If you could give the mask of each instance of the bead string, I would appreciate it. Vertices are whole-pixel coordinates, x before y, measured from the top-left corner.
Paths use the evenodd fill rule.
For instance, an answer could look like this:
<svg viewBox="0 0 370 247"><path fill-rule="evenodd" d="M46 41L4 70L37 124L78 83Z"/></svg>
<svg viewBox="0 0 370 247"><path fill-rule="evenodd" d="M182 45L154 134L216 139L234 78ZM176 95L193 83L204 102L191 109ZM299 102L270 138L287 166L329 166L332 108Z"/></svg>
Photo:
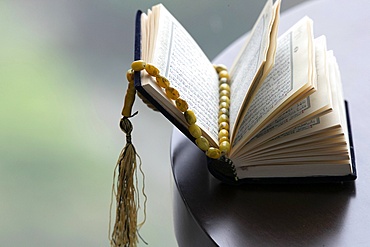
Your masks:
<svg viewBox="0 0 370 247"><path fill-rule="evenodd" d="M227 155L230 149L229 130L229 116L230 96L229 75L226 67L222 65L213 65L218 74L219 80L219 112L218 116L219 132L218 134L219 148L211 147L207 139L202 135L202 131L196 123L196 117L194 113L191 109L188 109L188 104L184 99L180 98L180 94L176 88L171 87L168 79L161 75L159 69L153 65L142 60L138 60L131 63L131 68L127 72L127 78L130 84L133 84L134 78L134 71L140 71L145 70L150 76L155 77L157 83L164 91L167 97L175 102L177 109L183 113L187 123L189 124L188 129L191 135L195 138L195 142L198 147L205 152L208 157L213 159L217 159L221 157L221 155Z"/></svg>

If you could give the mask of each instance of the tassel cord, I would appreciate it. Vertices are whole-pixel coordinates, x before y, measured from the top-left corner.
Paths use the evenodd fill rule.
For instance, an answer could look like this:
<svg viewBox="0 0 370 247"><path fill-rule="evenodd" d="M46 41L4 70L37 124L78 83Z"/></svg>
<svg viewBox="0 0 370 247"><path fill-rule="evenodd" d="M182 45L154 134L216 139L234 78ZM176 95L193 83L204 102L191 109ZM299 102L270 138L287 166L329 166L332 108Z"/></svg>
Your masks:
<svg viewBox="0 0 370 247"><path fill-rule="evenodd" d="M140 156L136 152L135 148L131 142L132 125L128 118L129 117L123 117L120 122L120 126L123 132L126 133L126 145L122 150L114 170L110 209L109 232L109 239L112 247L133 247L137 246L138 240L138 236L145 243L138 231L146 221L146 209L147 197L144 191L145 189L145 177L142 168L142 164ZM143 179L141 193L144 198L143 205L143 219L138 225L137 220L141 204L140 200L138 172L142 175ZM114 195L116 198L116 217L114 227L111 235L111 227L112 225L111 218L113 199ZM138 158L139 163L136 162Z"/></svg>

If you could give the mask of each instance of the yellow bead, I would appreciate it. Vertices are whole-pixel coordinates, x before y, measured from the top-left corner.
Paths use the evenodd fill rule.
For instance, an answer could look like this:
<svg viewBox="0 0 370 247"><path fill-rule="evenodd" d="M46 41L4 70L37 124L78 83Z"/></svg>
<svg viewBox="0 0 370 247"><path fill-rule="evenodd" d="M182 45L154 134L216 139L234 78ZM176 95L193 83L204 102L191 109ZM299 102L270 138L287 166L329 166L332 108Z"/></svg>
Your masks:
<svg viewBox="0 0 370 247"><path fill-rule="evenodd" d="M221 90L219 94L219 97L226 96L226 97L230 97L230 91L226 90Z"/></svg>
<svg viewBox="0 0 370 247"><path fill-rule="evenodd" d="M223 137L219 138L219 143L221 143L225 141L229 141L228 142L230 141L228 136L221 136Z"/></svg>
<svg viewBox="0 0 370 247"><path fill-rule="evenodd" d="M196 117L193 111L192 110L189 110L185 111L184 115L186 120L189 125L194 124L196 121Z"/></svg>
<svg viewBox="0 0 370 247"><path fill-rule="evenodd" d="M228 109L230 105L228 102L221 102L219 106L220 110L221 108L225 108Z"/></svg>
<svg viewBox="0 0 370 247"><path fill-rule="evenodd" d="M228 141L223 141L219 146L219 147L221 151L221 152L226 153L228 153L230 149L230 142Z"/></svg>
<svg viewBox="0 0 370 247"><path fill-rule="evenodd" d="M191 135L195 138L200 138L202 133L200 127L195 124L193 124L189 126L188 129Z"/></svg>
<svg viewBox="0 0 370 247"><path fill-rule="evenodd" d="M207 139L202 136L201 136L195 140L196 144L201 150L206 151L209 149L209 143Z"/></svg>
<svg viewBox="0 0 370 247"><path fill-rule="evenodd" d="M170 86L170 83L167 78L164 77L160 75L159 74L156 78L156 80L159 86L163 88L166 88Z"/></svg>
<svg viewBox="0 0 370 247"><path fill-rule="evenodd" d="M136 60L138 61L134 61L131 65L131 68L135 71L140 71L144 69L146 64L146 62L142 60Z"/></svg>
<svg viewBox="0 0 370 247"><path fill-rule="evenodd" d="M158 76L160 72L158 71L160 70L153 65L148 63L145 66L145 70L146 70L148 74L154 77Z"/></svg>
<svg viewBox="0 0 370 247"><path fill-rule="evenodd" d="M225 65L221 64L217 65L214 65L214 67L217 73L221 72L222 70L226 70L227 72L227 67Z"/></svg>
<svg viewBox="0 0 370 247"><path fill-rule="evenodd" d="M180 98L177 98L175 102L178 109L182 112L184 112L188 110L188 105L186 101Z"/></svg>
<svg viewBox="0 0 370 247"><path fill-rule="evenodd" d="M209 157L213 159L217 159L220 158L221 154L221 151L219 149L212 147L211 147L207 150L206 155Z"/></svg>
<svg viewBox="0 0 370 247"><path fill-rule="evenodd" d="M219 92L224 91L222 90L226 90L230 92L230 87L227 83L224 83L220 84L219 88Z"/></svg>
<svg viewBox="0 0 370 247"><path fill-rule="evenodd" d="M223 70L218 73L219 77L220 78L224 78L229 79L229 73L225 70Z"/></svg>
<svg viewBox="0 0 370 247"><path fill-rule="evenodd" d="M167 87L165 91L166 91L166 93L167 97L173 100L176 100L180 96L178 91L175 88L171 87Z"/></svg>
<svg viewBox="0 0 370 247"><path fill-rule="evenodd" d="M129 69L126 74L127 81L129 82L133 82L134 80L134 71L131 69Z"/></svg>
<svg viewBox="0 0 370 247"><path fill-rule="evenodd" d="M230 100L229 97L225 96L221 96L220 98L220 102L228 102L226 103L230 104Z"/></svg>
<svg viewBox="0 0 370 247"><path fill-rule="evenodd" d="M220 108L218 116L222 116L220 115L224 114L228 116L229 116L229 110L226 108Z"/></svg>
<svg viewBox="0 0 370 247"><path fill-rule="evenodd" d="M219 85L221 85L225 83L228 84L228 82L227 78L220 78L219 81Z"/></svg>
<svg viewBox="0 0 370 247"><path fill-rule="evenodd" d="M229 118L228 115L224 114L223 114L219 116L218 120L218 124L221 124L223 122L229 122Z"/></svg>
<svg viewBox="0 0 370 247"><path fill-rule="evenodd" d="M221 122L219 125L219 129L224 129L229 130L229 126L228 122Z"/></svg>
<svg viewBox="0 0 370 247"><path fill-rule="evenodd" d="M224 129L223 129L219 131L218 138L220 139L225 136L228 137L229 137L229 133L228 130Z"/></svg>

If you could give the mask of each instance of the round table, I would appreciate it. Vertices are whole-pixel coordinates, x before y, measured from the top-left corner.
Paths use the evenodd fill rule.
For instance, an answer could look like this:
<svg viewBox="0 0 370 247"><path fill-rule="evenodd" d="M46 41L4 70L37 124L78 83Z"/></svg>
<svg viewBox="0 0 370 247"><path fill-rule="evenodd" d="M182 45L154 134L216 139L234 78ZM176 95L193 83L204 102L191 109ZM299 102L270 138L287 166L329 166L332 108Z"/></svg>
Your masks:
<svg viewBox="0 0 370 247"><path fill-rule="evenodd" d="M211 176L207 169L206 157L199 149L175 128L173 132L171 146L171 158L174 181L174 224L176 236L179 246L324 246L370 246L370 232L369 228L370 216L370 170L368 165L370 145L370 132L368 127L370 122L370 103L368 99L370 94L370 14L370 1L336 1L332 0L308 2L298 6L282 14L279 33L283 32L304 16L307 15L313 19L315 37L323 34L327 35L328 48L334 50L341 72L345 97L349 104L357 166L358 177L357 181L338 184L267 185L254 185L232 186L224 184ZM224 50L213 62L230 66L243 42L243 37Z"/></svg>

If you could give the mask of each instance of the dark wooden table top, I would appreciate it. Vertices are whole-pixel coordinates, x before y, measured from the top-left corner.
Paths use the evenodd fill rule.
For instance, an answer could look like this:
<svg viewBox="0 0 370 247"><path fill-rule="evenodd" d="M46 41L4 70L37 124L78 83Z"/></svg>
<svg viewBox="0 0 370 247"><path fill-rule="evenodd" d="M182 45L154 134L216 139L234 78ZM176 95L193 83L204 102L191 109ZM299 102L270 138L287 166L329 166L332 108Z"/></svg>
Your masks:
<svg viewBox="0 0 370 247"><path fill-rule="evenodd" d="M306 14L313 19L315 36L326 34L329 49L333 49L341 70L345 97L348 101L352 126L358 174L358 179L354 182L339 184L273 185L246 185L238 187L223 184L211 176L206 167L206 158L202 152L176 129L174 129L171 146L171 159L175 183L174 196L174 214L176 238L180 246L334 246L370 246L370 170L369 166L370 140L370 14L370 1L335 1L308 2L284 13L281 19L280 34ZM240 39L230 46L215 59L214 63L223 63L230 66L242 43Z"/></svg>

